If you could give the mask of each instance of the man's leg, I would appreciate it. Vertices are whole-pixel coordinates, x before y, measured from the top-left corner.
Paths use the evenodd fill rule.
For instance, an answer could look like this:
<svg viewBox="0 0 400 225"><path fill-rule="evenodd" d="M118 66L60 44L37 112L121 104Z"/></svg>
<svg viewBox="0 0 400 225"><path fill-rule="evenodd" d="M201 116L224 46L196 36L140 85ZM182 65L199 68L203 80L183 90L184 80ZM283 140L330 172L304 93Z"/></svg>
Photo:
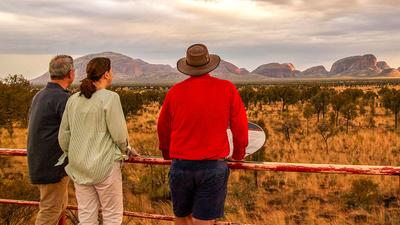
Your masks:
<svg viewBox="0 0 400 225"><path fill-rule="evenodd" d="M65 176L60 182L51 184L42 184L38 185L40 193L40 197L39 212L36 219L36 225L57 225L62 217L62 215L68 203L68 188L69 178Z"/></svg>
<svg viewBox="0 0 400 225"><path fill-rule="evenodd" d="M189 216L185 217L176 217L175 220L175 225L213 225L215 224L215 220L201 220L193 218L192 217L190 214Z"/></svg>
<svg viewBox="0 0 400 225"><path fill-rule="evenodd" d="M121 164L120 162L116 162L110 175L107 179L100 183L94 186L98 194L102 209L103 220L103 224L108 225L121 225L123 218L123 200L122 183Z"/></svg>
<svg viewBox="0 0 400 225"><path fill-rule="evenodd" d="M208 162L208 166L201 171L200 170L196 179L197 183L195 197L194 195L193 215L193 225L204 225L213 224L216 219L224 216L224 205L227 193L227 184L229 176L229 169L225 161L218 161L214 162Z"/></svg>
<svg viewBox="0 0 400 225"><path fill-rule="evenodd" d="M169 184L171 192L172 197L173 209L175 216L175 225L193 225L192 218L191 213L192 213L194 189L194 181L193 176L194 172L189 170L185 170L189 167L192 167L191 163L187 161L179 161L173 160L170 171L169 178Z"/></svg>
<svg viewBox="0 0 400 225"><path fill-rule="evenodd" d="M213 225L215 224L215 220L201 220L193 218L193 225Z"/></svg>
<svg viewBox="0 0 400 225"><path fill-rule="evenodd" d="M80 223L78 224L83 225L98 225L98 213L100 206L100 204L97 193L93 185L81 185L74 183L75 189L76 197L78 205L78 216Z"/></svg>
<svg viewBox="0 0 400 225"><path fill-rule="evenodd" d="M67 220L66 213L65 211L63 212L62 213L60 219L58 223L58 225L66 225L67 224Z"/></svg>
<svg viewBox="0 0 400 225"><path fill-rule="evenodd" d="M68 191L69 179L70 181L69 177L66 176L64 179L66 179L66 189L64 193L64 198L63 211L62 213L58 224L61 225L66 225L67 223L66 210L67 210L69 193Z"/></svg>
<svg viewBox="0 0 400 225"><path fill-rule="evenodd" d="M190 214L189 216L183 217L175 217L175 225L193 225L193 222L192 217Z"/></svg>

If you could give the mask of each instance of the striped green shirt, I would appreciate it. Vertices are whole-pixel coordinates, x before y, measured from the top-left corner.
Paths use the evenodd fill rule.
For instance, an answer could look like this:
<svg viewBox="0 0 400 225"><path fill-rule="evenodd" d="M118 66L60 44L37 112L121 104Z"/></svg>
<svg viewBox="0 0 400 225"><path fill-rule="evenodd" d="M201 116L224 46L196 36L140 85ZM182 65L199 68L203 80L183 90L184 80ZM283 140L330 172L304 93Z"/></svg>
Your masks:
<svg viewBox="0 0 400 225"><path fill-rule="evenodd" d="M98 183L105 179L111 172L114 162L123 159L123 153L127 152L128 140L128 135L127 128L119 96L117 93L104 89L95 92L89 100L83 96L79 96L79 92L71 96L68 101L63 116L58 137L60 146L64 152L69 161L65 169L70 178L77 184L90 185ZM60 157L60 162L64 160Z"/></svg>

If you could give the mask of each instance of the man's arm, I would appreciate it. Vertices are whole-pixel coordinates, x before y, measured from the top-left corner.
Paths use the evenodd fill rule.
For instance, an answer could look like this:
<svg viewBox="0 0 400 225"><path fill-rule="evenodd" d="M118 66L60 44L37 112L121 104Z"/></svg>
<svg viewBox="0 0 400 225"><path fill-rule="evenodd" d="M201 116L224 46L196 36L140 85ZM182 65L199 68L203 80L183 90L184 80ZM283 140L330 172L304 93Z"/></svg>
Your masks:
<svg viewBox="0 0 400 225"><path fill-rule="evenodd" d="M170 96L169 91L166 96L163 104L161 110L158 120L157 127L158 136L159 140L159 148L162 152L163 158L166 159L170 159L169 150L170 145L171 125L170 101Z"/></svg>
<svg viewBox="0 0 400 225"><path fill-rule="evenodd" d="M62 109L64 110L60 113L62 117L58 135L58 141L61 148L64 152L68 152L70 140L71 133L70 130L68 114L68 106L66 106L64 105Z"/></svg>
<svg viewBox="0 0 400 225"><path fill-rule="evenodd" d="M63 94L65 95L60 95L58 99L57 98L56 107L56 113L59 119L60 117L60 120L63 116L67 102L69 98L69 95L67 94Z"/></svg>
<svg viewBox="0 0 400 225"><path fill-rule="evenodd" d="M230 119L230 128L232 132L233 138L233 151L232 160L243 160L245 153L246 148L248 144L248 122L245 108L238 91L237 90L234 85L232 85L231 92L231 96Z"/></svg>

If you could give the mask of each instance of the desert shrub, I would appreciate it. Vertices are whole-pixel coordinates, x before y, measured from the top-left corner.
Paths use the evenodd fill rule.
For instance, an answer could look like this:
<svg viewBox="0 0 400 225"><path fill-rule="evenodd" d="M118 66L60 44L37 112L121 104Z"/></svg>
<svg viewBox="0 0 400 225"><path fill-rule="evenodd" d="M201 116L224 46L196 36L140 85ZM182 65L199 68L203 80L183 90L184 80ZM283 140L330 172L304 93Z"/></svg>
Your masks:
<svg viewBox="0 0 400 225"><path fill-rule="evenodd" d="M37 189L33 186L29 184L29 182L26 178L20 179L8 179L0 178L5 182L1 182L0 187L1 198L10 199L38 199L38 193ZM11 225L21 225L30 224L30 221L34 215L35 211L37 210L36 207L25 206L8 204L0 204L0 224Z"/></svg>
<svg viewBox="0 0 400 225"><path fill-rule="evenodd" d="M230 193L232 197L233 197L240 202L241 206L245 208L247 214L250 215L254 214L256 209L256 191L255 193L256 188L255 183L252 179L252 176L251 176L244 174L245 175L241 175L239 179L239 183L236 183L231 186L228 190ZM242 190L247 190L245 191Z"/></svg>
<svg viewBox="0 0 400 225"><path fill-rule="evenodd" d="M299 115L295 114L291 114L287 112L283 112L282 114L281 131L282 131L284 136L287 141L290 141L291 136L301 127L301 122L299 118Z"/></svg>
<svg viewBox="0 0 400 225"><path fill-rule="evenodd" d="M141 175L138 182L137 187L135 191L139 193L147 193L152 201L165 201L170 200L171 196L168 183L169 179L168 178L168 171L164 167L160 166L150 166L144 170L141 170Z"/></svg>
<svg viewBox="0 0 400 225"><path fill-rule="evenodd" d="M347 209L362 208L366 210L371 210L372 208L380 203L381 199L380 191L378 186L379 185L368 179L360 179L352 182L351 188L349 192L343 195L343 199Z"/></svg>
<svg viewBox="0 0 400 225"><path fill-rule="evenodd" d="M142 98L140 94L130 90L121 90L116 92L120 95L121 104L126 117L129 116L135 115L141 108L142 110L143 102Z"/></svg>

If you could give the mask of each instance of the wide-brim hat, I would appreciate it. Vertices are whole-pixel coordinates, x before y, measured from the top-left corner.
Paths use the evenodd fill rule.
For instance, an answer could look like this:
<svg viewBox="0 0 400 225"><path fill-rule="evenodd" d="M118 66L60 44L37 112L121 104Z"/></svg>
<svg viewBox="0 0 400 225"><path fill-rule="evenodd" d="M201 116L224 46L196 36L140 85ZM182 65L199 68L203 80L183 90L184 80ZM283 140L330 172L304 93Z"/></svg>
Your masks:
<svg viewBox="0 0 400 225"><path fill-rule="evenodd" d="M220 63L220 56L213 54L209 54L207 47L203 44L194 44L188 48L186 53L186 57L179 59L177 63L177 69L182 73L188 75L194 76L198 76L209 73L217 68Z"/></svg>

